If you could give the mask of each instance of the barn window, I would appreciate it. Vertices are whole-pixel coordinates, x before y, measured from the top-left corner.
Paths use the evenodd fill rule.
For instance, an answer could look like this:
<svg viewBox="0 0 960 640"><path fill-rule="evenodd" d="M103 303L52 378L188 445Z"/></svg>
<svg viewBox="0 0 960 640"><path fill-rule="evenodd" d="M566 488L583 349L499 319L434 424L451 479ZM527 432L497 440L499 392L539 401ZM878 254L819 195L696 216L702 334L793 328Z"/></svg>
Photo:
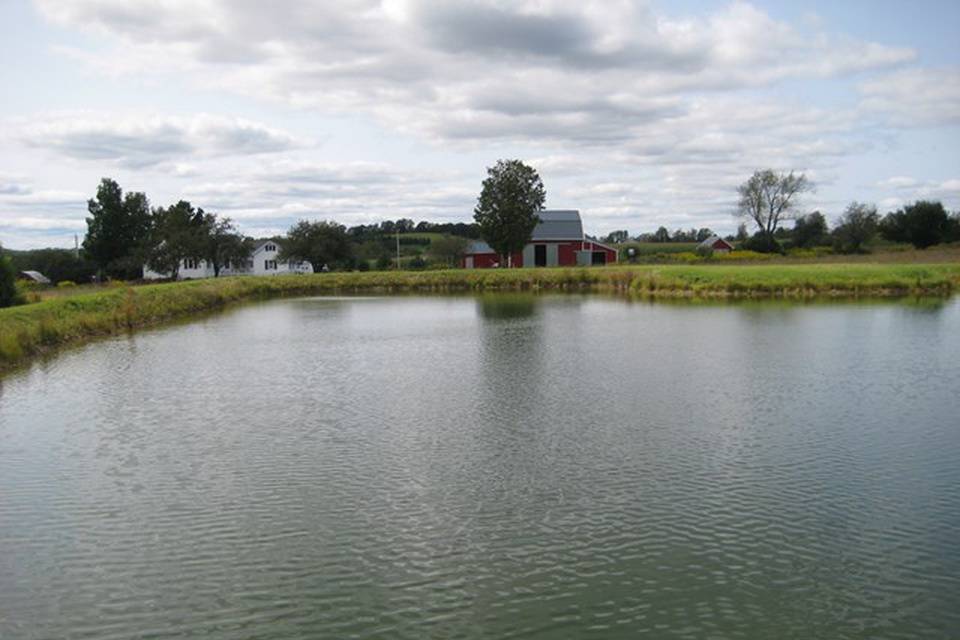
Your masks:
<svg viewBox="0 0 960 640"><path fill-rule="evenodd" d="M276 270L277 268L277 261L275 260L265 260L264 263L264 269L267 270Z"/></svg>
<svg viewBox="0 0 960 640"><path fill-rule="evenodd" d="M274 244L268 244L264 247L266 251L276 251L277 249L276 245Z"/></svg>

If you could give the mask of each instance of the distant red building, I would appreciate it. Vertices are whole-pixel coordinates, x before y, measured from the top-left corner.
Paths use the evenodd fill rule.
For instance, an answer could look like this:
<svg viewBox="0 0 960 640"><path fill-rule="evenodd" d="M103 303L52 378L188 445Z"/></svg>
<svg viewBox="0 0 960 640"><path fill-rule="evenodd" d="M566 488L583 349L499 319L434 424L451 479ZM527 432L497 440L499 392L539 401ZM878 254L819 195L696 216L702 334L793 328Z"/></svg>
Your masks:
<svg viewBox="0 0 960 640"><path fill-rule="evenodd" d="M522 252L515 253L508 258L508 265L514 267L535 267L593 265L603 265L617 262L617 250L605 244L584 237L579 211L573 210L552 210L539 212L540 222L533 231L531 242L525 246ZM485 242L474 242L469 246L462 263L463 268L491 268L500 266L504 258L500 256Z"/></svg>
<svg viewBox="0 0 960 640"><path fill-rule="evenodd" d="M701 242L698 246L698 248L703 248L710 249L716 253L727 253L734 250L734 247L731 243L716 235L714 235Z"/></svg>

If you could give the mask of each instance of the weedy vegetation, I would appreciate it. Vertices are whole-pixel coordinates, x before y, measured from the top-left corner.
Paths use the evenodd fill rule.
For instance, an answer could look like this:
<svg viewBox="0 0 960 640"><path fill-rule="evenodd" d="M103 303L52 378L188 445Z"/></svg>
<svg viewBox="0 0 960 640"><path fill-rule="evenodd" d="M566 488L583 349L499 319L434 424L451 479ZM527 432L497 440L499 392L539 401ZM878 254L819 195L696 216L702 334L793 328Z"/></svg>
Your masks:
<svg viewBox="0 0 960 640"><path fill-rule="evenodd" d="M115 282L95 289L80 287L55 290L57 294L30 304L0 309L0 368L5 368L46 350L92 338L124 332L225 307L235 302L290 296L366 293L521 291L601 291L646 298L778 298L797 299L821 297L945 296L960 287L960 263L946 264L832 264L692 265L616 265L603 268L564 268L333 273L266 277L249 276L133 286Z"/></svg>

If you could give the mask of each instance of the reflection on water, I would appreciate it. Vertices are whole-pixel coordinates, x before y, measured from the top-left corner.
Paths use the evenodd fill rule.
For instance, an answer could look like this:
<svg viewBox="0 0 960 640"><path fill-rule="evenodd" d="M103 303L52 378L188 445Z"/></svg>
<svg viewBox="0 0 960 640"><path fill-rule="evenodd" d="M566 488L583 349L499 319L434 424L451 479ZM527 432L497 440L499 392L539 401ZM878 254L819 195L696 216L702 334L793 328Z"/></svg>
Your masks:
<svg viewBox="0 0 960 640"><path fill-rule="evenodd" d="M483 318L493 320L506 320L531 317L536 313L539 303L538 298L530 294L514 293L497 294L487 293L478 295L476 299L479 315Z"/></svg>
<svg viewBox="0 0 960 640"><path fill-rule="evenodd" d="M191 323L119 338L73 350L3 379L0 388L0 638L298 637L552 637L943 638L960 629L960 466L960 303L832 304L654 304L581 296L486 295L475 298L314 298L253 305Z"/></svg>

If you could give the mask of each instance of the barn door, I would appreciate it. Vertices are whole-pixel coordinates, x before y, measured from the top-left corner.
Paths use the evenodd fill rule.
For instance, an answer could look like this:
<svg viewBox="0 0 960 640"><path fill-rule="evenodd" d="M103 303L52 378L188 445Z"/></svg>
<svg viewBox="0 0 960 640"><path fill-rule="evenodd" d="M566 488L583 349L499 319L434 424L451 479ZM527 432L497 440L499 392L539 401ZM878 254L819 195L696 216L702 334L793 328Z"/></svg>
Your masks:
<svg viewBox="0 0 960 640"><path fill-rule="evenodd" d="M537 267L543 267L547 266L547 246L542 244L538 244L534 246L534 265Z"/></svg>

